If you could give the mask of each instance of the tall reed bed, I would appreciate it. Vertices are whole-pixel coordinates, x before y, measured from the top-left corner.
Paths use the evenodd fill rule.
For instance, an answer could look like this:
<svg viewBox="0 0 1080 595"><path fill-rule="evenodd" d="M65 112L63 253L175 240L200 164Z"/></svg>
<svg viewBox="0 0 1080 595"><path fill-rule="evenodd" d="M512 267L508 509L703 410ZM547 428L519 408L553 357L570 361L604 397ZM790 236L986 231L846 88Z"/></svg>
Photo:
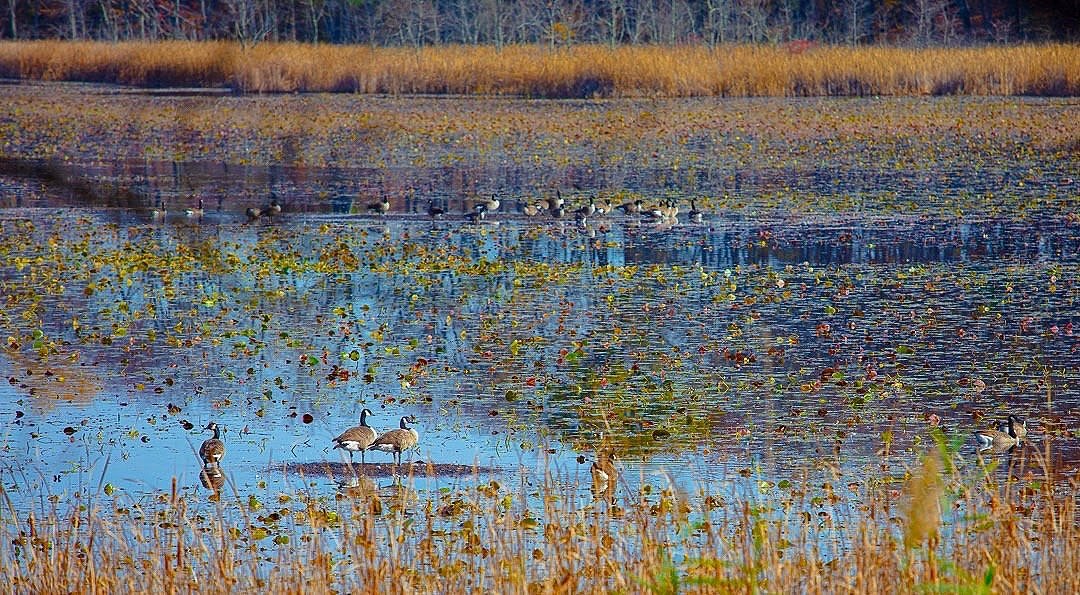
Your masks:
<svg viewBox="0 0 1080 595"><path fill-rule="evenodd" d="M104 82L140 86L225 86L240 92L346 92L406 94L491 94L539 97L678 96L811 96L968 94L977 95L1042 95L1067 96L1080 94L1080 46L1065 44L921 49L889 47L819 47L807 44L780 46L608 46L584 45L555 48L539 46L441 46L416 49L268 43L246 48L230 42L192 42L126 43L38 41L0 43L0 76L24 79Z"/></svg>
<svg viewBox="0 0 1080 595"><path fill-rule="evenodd" d="M566 478L534 488L508 489L491 480L478 480L469 487L420 495L407 488L375 490L369 480L328 496L282 495L264 503L229 486L209 503L173 491L137 506L120 496L100 493L86 501L18 514L8 499L0 526L0 581L14 593L81 592L289 592L552 593L575 592L790 592L811 593L926 592L1080 592L1080 535L1075 484L1055 483L1051 474L1021 482L1002 472L974 465L961 472L942 449L914 465L902 486L877 483L834 485L810 479L778 485L765 494L738 499L708 493L690 494L669 486L631 490L624 484L615 495L590 498L566 487Z"/></svg>

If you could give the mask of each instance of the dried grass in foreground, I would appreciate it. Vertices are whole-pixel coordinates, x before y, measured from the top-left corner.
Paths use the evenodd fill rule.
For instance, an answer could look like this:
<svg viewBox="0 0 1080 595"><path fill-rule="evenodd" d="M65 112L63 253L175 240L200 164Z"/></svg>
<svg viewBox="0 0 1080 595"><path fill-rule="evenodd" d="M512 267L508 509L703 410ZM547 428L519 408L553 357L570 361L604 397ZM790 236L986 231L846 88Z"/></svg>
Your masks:
<svg viewBox="0 0 1080 595"><path fill-rule="evenodd" d="M841 96L864 95L1019 95L1074 96L1080 94L1080 46L1065 44L920 49L891 47L820 47L805 43L782 46L735 45L712 48L705 46L618 46L581 45L558 48L539 46L439 46L418 49L276 43L245 47L231 42L130 42L126 43L33 41L0 43L0 77L34 80L101 82L148 87L228 87L238 92L356 92L360 93L505 95L552 98L634 96Z"/></svg>
<svg viewBox="0 0 1080 595"><path fill-rule="evenodd" d="M1055 485L1050 476L997 482L1004 470L967 463L964 471L955 465L955 453L943 448L924 457L901 487L835 486L806 478L801 484L779 483L759 499L735 502L716 494L690 495L671 488L644 488L632 495L624 483L614 499L563 492L554 481L529 496L487 480L467 489L422 495L406 487L380 488L364 480L331 496L280 495L268 503L230 488L208 501L179 495L176 486L153 504L133 505L114 492L27 515L16 514L8 494L0 537L0 581L14 593L102 592L319 593L342 592L422 593L707 592L893 593L928 592L1080 592L1080 544L1075 483Z"/></svg>

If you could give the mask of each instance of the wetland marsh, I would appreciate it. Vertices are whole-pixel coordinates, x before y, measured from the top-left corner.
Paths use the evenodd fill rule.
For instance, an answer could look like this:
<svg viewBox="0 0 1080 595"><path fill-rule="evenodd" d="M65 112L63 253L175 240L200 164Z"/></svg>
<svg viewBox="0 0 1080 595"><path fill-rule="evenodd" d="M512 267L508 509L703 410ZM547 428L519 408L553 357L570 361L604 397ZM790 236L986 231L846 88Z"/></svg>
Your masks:
<svg viewBox="0 0 1080 595"><path fill-rule="evenodd" d="M326 582L344 589L403 581L420 591L455 589L642 590L669 570L684 579L733 572L751 581L766 570L704 564L715 538L748 545L765 569L784 556L815 578L770 584L829 589L828 563L860 549L853 536L868 526L907 545L913 513L872 514L918 501L927 453L948 452L945 477L971 480L931 493L949 501L941 522L955 556L990 529L972 520L986 499L969 484L991 482L985 493L1019 502L1011 517L1023 531L1042 532L1043 503L1074 500L1080 459L1080 340L1077 274L1080 264L1080 106L1075 99L979 98L519 100L505 98L178 94L75 84L0 85L0 284L3 288L0 406L5 535L24 533L26 515L106 513L165 549L177 547L168 531L222 520L236 549L255 560L235 580L251 589L277 576L269 567L319 560ZM412 415L421 438L408 477L397 483L389 474L390 454L367 452L367 478L350 481L343 453L329 448L366 406L381 431ZM526 207L559 195L571 210L588 204L679 203L681 215L661 222L617 212L586 218L525 215ZM1013 413L1028 420L1029 441L982 468L970 434ZM1042 549L1029 563L996 563L1013 586L1061 586L1052 565L1070 563ZM209 420L227 428L217 493L196 454ZM618 453L620 479L599 494L588 471L601 445ZM464 213L494 195L502 204L479 224L466 223ZM594 546L592 562L564 554L575 538ZM284 212L251 220L244 212L274 200ZM29 564L31 549L8 541L0 552ZM485 567L483 547L522 559ZM191 563L171 584L186 584L208 570ZM365 546L350 541L349 515L360 517ZM739 591L752 583L703 583L704 587ZM912 572L907 587L942 579ZM367 208L385 196L392 205L384 215ZM700 224L686 219L691 202L705 214ZM947 585L976 580L954 570ZM124 584L156 585L146 575Z"/></svg>

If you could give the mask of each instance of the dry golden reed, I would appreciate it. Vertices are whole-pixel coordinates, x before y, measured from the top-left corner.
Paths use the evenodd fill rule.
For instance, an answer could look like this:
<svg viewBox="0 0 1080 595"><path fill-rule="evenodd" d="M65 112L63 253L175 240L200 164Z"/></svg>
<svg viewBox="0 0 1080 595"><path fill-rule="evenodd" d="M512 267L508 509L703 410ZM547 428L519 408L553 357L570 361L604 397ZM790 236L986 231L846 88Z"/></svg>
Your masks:
<svg viewBox="0 0 1080 595"><path fill-rule="evenodd" d="M103 495L28 515L17 513L6 494L0 533L0 581L14 593L102 592L309 593L354 592L407 593L493 592L506 593L706 592L745 593L1080 592L1080 527L1074 481L992 480L1001 475L988 468L983 479L964 478L929 457L901 493L862 485L844 498L827 490L824 498L810 496L818 487L810 480L743 501L664 490L634 493L624 484L613 501L606 496L586 502L562 481L546 483L537 497L543 509L529 511L526 497L490 481L446 493L420 495L406 487L388 494L358 487L335 498L280 497L256 507L231 484L216 502L191 502L174 487L171 496L141 506ZM953 510L943 525L942 511Z"/></svg>
<svg viewBox="0 0 1080 595"><path fill-rule="evenodd" d="M89 42L33 41L0 43L0 76L30 80L81 81L144 86L224 86L240 92L344 92L406 94L489 94L534 97L941 95L945 94L1074 96L1080 94L1080 45L1063 44L922 49L891 47L842 47L806 45L654 46L618 46L580 45L556 48L541 46L438 46L419 49L285 43L263 43L248 48L232 42Z"/></svg>

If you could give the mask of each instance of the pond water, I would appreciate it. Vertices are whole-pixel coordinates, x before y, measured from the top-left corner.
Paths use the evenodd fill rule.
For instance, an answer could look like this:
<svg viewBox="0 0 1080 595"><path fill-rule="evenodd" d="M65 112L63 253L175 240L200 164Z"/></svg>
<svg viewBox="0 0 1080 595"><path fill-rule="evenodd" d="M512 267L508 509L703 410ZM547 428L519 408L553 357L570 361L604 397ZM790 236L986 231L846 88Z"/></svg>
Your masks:
<svg viewBox="0 0 1080 595"><path fill-rule="evenodd" d="M87 130L91 125L10 111L7 116L38 136L7 152L0 170L0 282L3 288L0 413L4 435L0 479L18 509L111 487L139 500L179 489L203 495L197 450L210 420L225 427L224 473L239 494L334 493L346 458L330 441L368 408L382 431L413 415L421 442L404 458L436 464L432 477L418 467L413 486L423 494L477 481L461 465L509 484L535 485L553 468L559 482L588 493L588 467L601 440L619 453L627 488L674 484L690 492L753 493L806 473L857 486L879 477L900 477L932 441L932 428L962 438L1013 413L1027 419L1035 448L1050 444L1061 479L1075 478L1080 460L1080 359L1078 157L1051 138L1038 151L1025 144L1029 113L1050 111L1067 121L1078 109L1064 101L947 100L832 101L646 102L654 120L638 145L597 125L559 151L549 150L566 130L533 133L531 149L514 143L514 128L457 151L460 129L408 141L385 135L327 165L267 150L247 164L227 159L248 132L207 146L208 159L154 159L144 147L165 151L202 142L148 128L113 137L106 107L96 133L66 145L57 129ZM491 110L507 121L568 113L608 123L629 114L644 127L642 102L485 102L379 98L362 104L376 113L421 110L432 120ZM576 208L589 200L679 202L683 212L672 222L616 213L580 220L524 214L524 206L553 198L556 189ZM904 126L928 108L946 122L985 112L1003 121L1000 139L987 142L979 125L958 130L946 141ZM664 129L664 116L692 109L703 122L781 115L777 133L707 126L692 134ZM143 101L142 112L244 101L237 98L135 98L88 92L94 105ZM335 143L314 134L289 145L312 161ZM259 109L309 109L315 98L258 98ZM463 215L494 192L503 204L477 225ZM388 453L367 453L377 485L389 486ZM249 220L244 210L275 200L284 206L281 216ZM879 108L902 120L870 143ZM392 203L386 215L369 213L366 205L384 194ZM823 114L812 134L792 123L813 113ZM700 224L686 218L691 199L706 213ZM868 120L851 133L837 112ZM439 219L427 216L429 203L449 211ZM378 151L384 159L365 168L362 158ZM1059 137L1076 139L1076 118ZM188 215L201 198L206 213ZM142 142L141 160L127 153Z"/></svg>

